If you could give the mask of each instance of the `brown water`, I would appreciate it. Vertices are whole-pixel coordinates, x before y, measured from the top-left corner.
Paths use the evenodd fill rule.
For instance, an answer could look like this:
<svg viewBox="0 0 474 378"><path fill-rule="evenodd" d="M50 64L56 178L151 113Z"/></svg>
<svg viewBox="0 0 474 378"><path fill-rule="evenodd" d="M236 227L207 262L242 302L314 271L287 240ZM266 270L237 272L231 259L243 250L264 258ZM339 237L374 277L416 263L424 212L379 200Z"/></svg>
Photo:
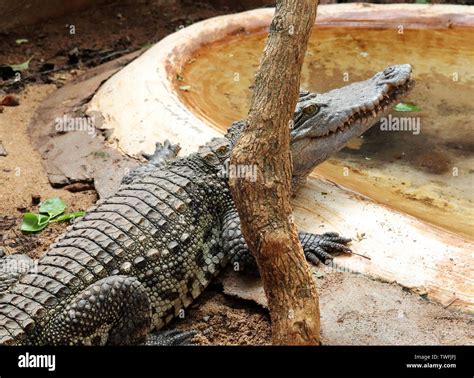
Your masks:
<svg viewBox="0 0 474 378"><path fill-rule="evenodd" d="M420 112L392 112L392 117L411 117L410 131L384 131L377 125L328 161L316 168L315 172L339 184L399 210L474 239L474 163L474 30L464 29L430 30L406 30L401 35L395 30L356 29L342 28L316 28L310 40L302 73L302 88L321 92L367 78L391 64L400 63L412 63L417 86L404 101L415 104L420 108ZM267 34L262 32L231 37L223 41L202 48L180 73L184 80L176 80L176 86L190 85L189 91L178 90L184 102L201 118L220 130L225 130L233 121L245 117L250 99L253 78Z"/></svg>

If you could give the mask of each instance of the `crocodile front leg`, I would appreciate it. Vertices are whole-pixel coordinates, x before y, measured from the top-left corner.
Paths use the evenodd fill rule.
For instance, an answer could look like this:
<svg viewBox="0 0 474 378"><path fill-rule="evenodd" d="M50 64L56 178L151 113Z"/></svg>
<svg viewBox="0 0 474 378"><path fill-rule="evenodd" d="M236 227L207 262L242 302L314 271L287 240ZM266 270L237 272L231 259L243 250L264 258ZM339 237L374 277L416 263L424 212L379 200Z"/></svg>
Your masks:
<svg viewBox="0 0 474 378"><path fill-rule="evenodd" d="M222 248L230 257L234 270L239 271L258 272L255 259L249 250L241 232L240 223L240 219L236 210L232 209L225 214L223 225L222 238ZM335 253L351 253L350 248L346 246L352 239L341 237L338 233L330 232L319 235L305 232L299 232L299 238L303 248L306 260L315 265L321 261L325 263L333 258Z"/></svg>
<svg viewBox="0 0 474 378"><path fill-rule="evenodd" d="M124 184L129 184L133 181L141 178L146 177L158 167L162 167L168 162L175 160L180 150L179 144L171 144L170 140L165 140L163 144L159 142L155 143L155 151L152 155L148 154L142 153L142 156L148 160L148 163L139 166L135 169L127 174L123 177L121 183Z"/></svg>
<svg viewBox="0 0 474 378"><path fill-rule="evenodd" d="M321 234L315 234L304 232L299 232L298 235L303 248L306 259L313 264L316 265L321 261L324 263L334 258L333 254L342 253L352 253L351 249L346 245L351 242L350 238L341 237L337 232L329 232Z"/></svg>
<svg viewBox="0 0 474 378"><path fill-rule="evenodd" d="M74 340L73 344L90 345L128 345L142 343L151 329L151 304L145 288L136 278L125 276L109 276L91 285L77 295L57 314L53 318L42 331L42 335L49 339L44 343L50 345L64 345L71 344L71 340Z"/></svg>

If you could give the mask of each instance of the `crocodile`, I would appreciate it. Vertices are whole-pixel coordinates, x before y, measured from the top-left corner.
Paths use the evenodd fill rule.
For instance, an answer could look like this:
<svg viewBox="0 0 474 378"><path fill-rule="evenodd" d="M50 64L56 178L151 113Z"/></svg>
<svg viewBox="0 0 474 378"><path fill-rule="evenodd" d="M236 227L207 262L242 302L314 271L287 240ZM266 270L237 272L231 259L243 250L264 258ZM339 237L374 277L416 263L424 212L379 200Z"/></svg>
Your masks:
<svg viewBox="0 0 474 378"><path fill-rule="evenodd" d="M110 197L99 201L61 235L31 269L13 275L0 274L0 345L122 345L143 343L149 335L161 329L194 301L205 289L214 277L229 264L235 264L242 271L251 271L256 265L240 232L240 221L229 190L227 166L232 148L248 123L244 120L233 123L224 137L213 139L188 156L176 157L178 147L169 144L157 145L157 151L146 164L126 176L117 192ZM411 65L393 65L366 80L324 93L301 92L290 131L293 162L293 188L295 192L315 166L346 145L351 138L359 136L378 121L412 86ZM299 235L307 260L311 263L326 262L338 253L350 253L349 240L336 233L312 234L300 231ZM175 341L182 337L172 330L168 336ZM15 254L2 259L9 259L15 262ZM158 335L155 344L163 344Z"/></svg>

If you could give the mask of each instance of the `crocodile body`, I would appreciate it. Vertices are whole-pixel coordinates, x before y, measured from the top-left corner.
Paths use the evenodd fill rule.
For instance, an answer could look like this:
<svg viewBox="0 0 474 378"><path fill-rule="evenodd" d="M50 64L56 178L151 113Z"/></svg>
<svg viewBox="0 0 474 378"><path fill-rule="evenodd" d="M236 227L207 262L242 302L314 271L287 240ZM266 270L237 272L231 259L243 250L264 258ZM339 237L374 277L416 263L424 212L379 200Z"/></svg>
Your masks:
<svg viewBox="0 0 474 378"><path fill-rule="evenodd" d="M32 270L0 285L0 344L71 345L137 344L143 342L150 330L162 328L198 297L214 277L231 261L243 270L254 268L254 262L240 232L240 222L229 190L227 177L224 171L234 144L245 125L245 120L234 124L225 137L213 139L193 154L164 162L152 162L125 179L116 194L99 202L82 218L78 220L53 244ZM320 133L325 126L314 122L329 105L324 105L324 95L302 93L295 115L295 127L292 131L292 151L294 156L299 156L301 168L295 168L294 177L295 187L301 183L314 165L324 160L325 156L305 156L296 152L308 150L307 139L316 143L327 143L332 134L344 136L365 122L366 102L370 108L379 103L383 85L387 83L387 76L393 76L391 86L398 90L393 93L387 90L391 103L403 94L408 84L411 69L406 66L396 66L374 76L379 92L357 94L359 101L352 115L342 114L332 116L340 119L339 127L321 136L304 136L309 133ZM346 244L350 241L334 233L318 235L301 232L300 237L307 259L313 263L331 258L331 252L350 252ZM343 147L345 143L337 139L337 146L332 152ZM360 134L371 126L367 125L355 133ZM380 105L379 119L385 109Z"/></svg>

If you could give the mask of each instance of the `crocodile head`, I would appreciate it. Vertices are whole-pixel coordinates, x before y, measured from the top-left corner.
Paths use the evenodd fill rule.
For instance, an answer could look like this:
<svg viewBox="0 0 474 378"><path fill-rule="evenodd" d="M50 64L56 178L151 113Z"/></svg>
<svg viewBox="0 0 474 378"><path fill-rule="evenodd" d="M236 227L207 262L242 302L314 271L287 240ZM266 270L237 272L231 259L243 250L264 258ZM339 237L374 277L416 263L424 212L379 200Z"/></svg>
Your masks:
<svg viewBox="0 0 474 378"><path fill-rule="evenodd" d="M411 79L411 66L407 64L390 66L367 80L351 84L322 94L318 93L301 92L294 115L290 139L293 164L293 192L304 182L308 174L319 164L344 147L350 139L359 136L371 127L392 109L393 105L401 99L412 87L415 81ZM225 135L233 146L248 123L244 119L233 123Z"/></svg>
<svg viewBox="0 0 474 378"><path fill-rule="evenodd" d="M351 138L359 136L373 125L392 109L393 104L399 101L402 96L410 90L414 83L410 76L412 68L407 64L391 66L376 74L372 78L321 94L317 93L302 92L294 114L294 123L291 133L291 148L293 160L293 186L295 190L299 185L313 169L317 165L324 161L331 155L343 148Z"/></svg>

